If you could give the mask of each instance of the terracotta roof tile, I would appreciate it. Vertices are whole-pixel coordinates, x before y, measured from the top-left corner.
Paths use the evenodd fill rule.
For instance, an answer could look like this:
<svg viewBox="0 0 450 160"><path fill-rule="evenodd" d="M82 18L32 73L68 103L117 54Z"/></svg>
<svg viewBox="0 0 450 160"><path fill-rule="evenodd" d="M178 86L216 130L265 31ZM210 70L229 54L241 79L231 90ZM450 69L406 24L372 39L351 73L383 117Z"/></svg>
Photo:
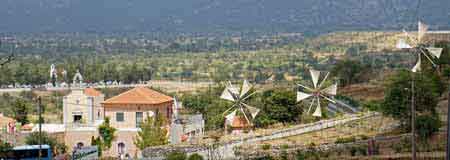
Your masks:
<svg viewBox="0 0 450 160"><path fill-rule="evenodd" d="M88 88L84 89L84 94L86 94L86 95L94 97L101 96L102 94L101 92L93 88Z"/></svg>
<svg viewBox="0 0 450 160"><path fill-rule="evenodd" d="M235 117L233 120L232 125L231 123L231 127L236 128L244 128L249 126L246 119L244 118L246 117Z"/></svg>
<svg viewBox="0 0 450 160"><path fill-rule="evenodd" d="M135 88L120 94L107 100L101 104L159 104L167 102L173 101L172 97L163 94L148 88L144 87L137 87Z"/></svg>

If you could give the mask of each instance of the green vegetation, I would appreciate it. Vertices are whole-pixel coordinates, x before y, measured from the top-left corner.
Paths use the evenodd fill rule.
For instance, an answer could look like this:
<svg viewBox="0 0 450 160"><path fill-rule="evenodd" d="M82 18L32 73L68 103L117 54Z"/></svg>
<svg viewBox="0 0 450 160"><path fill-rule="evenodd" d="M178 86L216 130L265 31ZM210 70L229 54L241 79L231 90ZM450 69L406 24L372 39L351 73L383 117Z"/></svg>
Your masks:
<svg viewBox="0 0 450 160"><path fill-rule="evenodd" d="M67 148L64 143L60 143L56 138L51 136L47 133L46 132L42 132L41 137L42 135L41 143L39 143L39 132L34 132L32 133L26 137L25 138L25 143L28 145L37 145L41 144L43 145L45 144L50 146L55 154L61 154L66 152Z"/></svg>
<svg viewBox="0 0 450 160"><path fill-rule="evenodd" d="M188 159L186 160L204 160L204 158L200 155L196 153L195 153L191 155L190 155Z"/></svg>
<svg viewBox="0 0 450 160"><path fill-rule="evenodd" d="M442 125L442 123L437 114L433 114L435 115L420 115L416 118L416 122L417 134L422 140L425 140L430 137L435 133L439 131L439 129Z"/></svg>
<svg viewBox="0 0 450 160"><path fill-rule="evenodd" d="M167 144L168 141L166 136L168 131L164 128L164 124L168 123L167 122L164 117L165 116L161 115L158 111L154 117L147 117L144 123L142 123L141 128L134 140L134 144L140 149L142 150L145 148L153 146L163 145Z"/></svg>
<svg viewBox="0 0 450 160"><path fill-rule="evenodd" d="M27 117L28 116L28 112L29 108L31 108L29 103L28 103L24 100L20 99L16 99L14 105L14 117L17 121L18 122L22 123L20 124L25 124L29 123L29 121Z"/></svg>
<svg viewBox="0 0 450 160"><path fill-rule="evenodd" d="M5 142L2 140L0 140L0 158L2 158L6 157L5 153L13 148L13 147L10 143L6 142Z"/></svg>
<svg viewBox="0 0 450 160"><path fill-rule="evenodd" d="M187 157L186 153L182 152L171 152L173 153L169 153L166 157L166 160L186 160L187 158Z"/></svg>
<svg viewBox="0 0 450 160"><path fill-rule="evenodd" d="M111 126L109 117L105 117L105 118L104 122L100 125L98 129L99 133L100 136L96 138L92 137L91 140L91 145L97 145L99 149L99 154L108 149L111 148L112 142L115 138L115 133L117 129Z"/></svg>

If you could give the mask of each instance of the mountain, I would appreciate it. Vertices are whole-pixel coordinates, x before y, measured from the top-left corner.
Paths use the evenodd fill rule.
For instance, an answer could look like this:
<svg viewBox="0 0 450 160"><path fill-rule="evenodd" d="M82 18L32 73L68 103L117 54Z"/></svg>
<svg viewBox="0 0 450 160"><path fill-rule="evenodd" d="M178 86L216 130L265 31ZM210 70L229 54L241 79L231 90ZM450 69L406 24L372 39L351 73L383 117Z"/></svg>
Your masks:
<svg viewBox="0 0 450 160"><path fill-rule="evenodd" d="M339 30L370 30L374 29L381 30L399 29L415 25L417 20L416 15L418 0L3 0L0 6L0 32L217 32L240 31L313 32L323 32ZM419 15L426 23L431 24L433 29L447 29L450 25L450 0L422 0Z"/></svg>

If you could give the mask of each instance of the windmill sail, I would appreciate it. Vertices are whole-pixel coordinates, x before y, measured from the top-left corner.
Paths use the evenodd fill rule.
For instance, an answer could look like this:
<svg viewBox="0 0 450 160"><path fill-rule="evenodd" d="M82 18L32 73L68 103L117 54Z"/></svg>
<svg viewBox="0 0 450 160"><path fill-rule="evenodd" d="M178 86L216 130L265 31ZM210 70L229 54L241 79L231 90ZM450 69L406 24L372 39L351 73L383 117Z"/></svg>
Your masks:
<svg viewBox="0 0 450 160"><path fill-rule="evenodd" d="M330 86L324 89L323 88L323 92L325 92L327 94L332 95L336 95L337 93L337 84L334 84Z"/></svg>
<svg viewBox="0 0 450 160"><path fill-rule="evenodd" d="M320 103L320 101L317 97L317 106L315 112L314 111L313 116L318 117L322 117L322 113Z"/></svg>
<svg viewBox="0 0 450 160"><path fill-rule="evenodd" d="M260 111L260 109L250 106L246 104L244 104L251 114L252 118L255 118L256 116Z"/></svg>
<svg viewBox="0 0 450 160"><path fill-rule="evenodd" d="M311 69L310 72L313 82L314 88L317 88L318 81L320 76L320 71L318 71Z"/></svg>
<svg viewBox="0 0 450 160"><path fill-rule="evenodd" d="M222 94L221 94L220 98L231 101L234 101L234 98L229 88L230 87L226 87Z"/></svg>
<svg viewBox="0 0 450 160"><path fill-rule="evenodd" d="M225 115L225 119L228 121L226 122L232 123L236 115L237 110L236 110L232 112L226 116Z"/></svg>
<svg viewBox="0 0 450 160"><path fill-rule="evenodd" d="M406 42L404 39L400 39L397 44L396 47L396 48L401 49L409 49L413 47L407 43Z"/></svg>
<svg viewBox="0 0 450 160"><path fill-rule="evenodd" d="M430 48L426 48L431 54L432 55L436 58L440 58L441 54L442 54L443 48L436 48L428 47Z"/></svg>
<svg viewBox="0 0 450 160"><path fill-rule="evenodd" d="M246 95L249 90L250 92L251 87L252 87L247 80L244 80L241 91L240 95L241 99L244 95Z"/></svg>
<svg viewBox="0 0 450 160"><path fill-rule="evenodd" d="M297 94L297 101L301 101L312 96L313 95L302 92L298 91Z"/></svg>
<svg viewBox="0 0 450 160"><path fill-rule="evenodd" d="M412 72L417 72L421 70L421 61L420 54L417 62L415 66L413 67Z"/></svg>

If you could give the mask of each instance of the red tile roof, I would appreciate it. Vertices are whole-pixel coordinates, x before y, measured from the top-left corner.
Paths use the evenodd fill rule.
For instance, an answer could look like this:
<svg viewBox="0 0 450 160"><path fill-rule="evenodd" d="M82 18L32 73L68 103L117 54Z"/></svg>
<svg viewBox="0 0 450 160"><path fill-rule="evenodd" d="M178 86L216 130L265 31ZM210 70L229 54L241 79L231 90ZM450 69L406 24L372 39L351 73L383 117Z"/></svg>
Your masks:
<svg viewBox="0 0 450 160"><path fill-rule="evenodd" d="M172 97L163 94L148 88L144 87L137 87L135 88L127 91L109 99L103 102L102 104L153 104L159 104L168 102L173 101Z"/></svg>
<svg viewBox="0 0 450 160"><path fill-rule="evenodd" d="M94 97L101 96L102 94L101 92L93 88L88 88L84 89L84 94L86 94L86 95Z"/></svg>
<svg viewBox="0 0 450 160"><path fill-rule="evenodd" d="M231 127L236 128L245 128L249 126L249 125L246 119L244 118L246 117L235 117L233 120L232 125L231 123Z"/></svg>

